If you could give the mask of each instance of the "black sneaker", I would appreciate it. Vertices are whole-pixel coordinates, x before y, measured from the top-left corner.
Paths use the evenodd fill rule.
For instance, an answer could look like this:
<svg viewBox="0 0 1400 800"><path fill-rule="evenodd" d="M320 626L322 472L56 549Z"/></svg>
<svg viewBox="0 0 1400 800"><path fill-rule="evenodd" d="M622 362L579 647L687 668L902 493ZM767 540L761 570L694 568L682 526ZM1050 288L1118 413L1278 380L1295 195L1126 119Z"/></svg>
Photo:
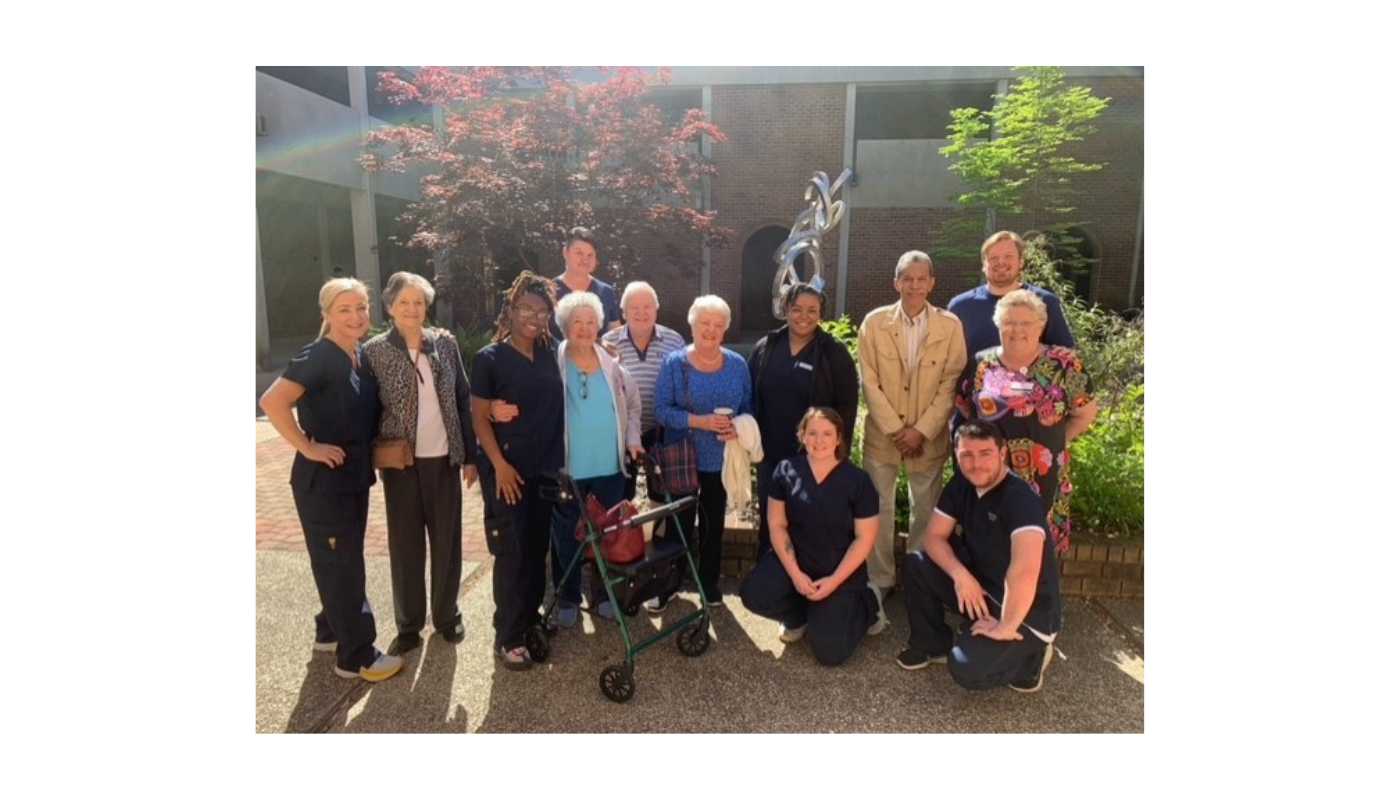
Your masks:
<svg viewBox="0 0 1400 800"><path fill-rule="evenodd" d="M1047 644L1039 669L1034 678L1021 681L1015 681L1008 684L1011 689L1018 692L1027 693L1037 692L1042 688L1045 671L1053 659L1053 644Z"/></svg>
<svg viewBox="0 0 1400 800"><path fill-rule="evenodd" d="M400 633L395 639L390 648L390 653L394 655L403 655L421 646L422 640L420 633Z"/></svg>
<svg viewBox="0 0 1400 800"><path fill-rule="evenodd" d="M913 671L922 669L932 664L947 664L947 655L929 656L911 647L907 647L898 654L896 660L900 667L906 670Z"/></svg>
<svg viewBox="0 0 1400 800"><path fill-rule="evenodd" d="M447 642L453 644L461 643L465 638L465 626L460 620L439 631L443 639Z"/></svg>

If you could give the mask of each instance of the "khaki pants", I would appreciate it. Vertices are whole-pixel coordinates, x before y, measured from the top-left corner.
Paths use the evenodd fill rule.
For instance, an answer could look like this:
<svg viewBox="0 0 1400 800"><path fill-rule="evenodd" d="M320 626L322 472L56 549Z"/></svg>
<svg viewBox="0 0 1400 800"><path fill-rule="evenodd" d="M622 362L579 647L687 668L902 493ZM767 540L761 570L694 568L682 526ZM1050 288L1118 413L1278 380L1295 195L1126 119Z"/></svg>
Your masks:
<svg viewBox="0 0 1400 800"><path fill-rule="evenodd" d="M867 561L870 583L881 589L891 589L895 584L894 538L895 488L900 462L889 463L873 458L867 450L863 458L863 467L874 483L880 498L880 513L877 540ZM923 539L929 525L932 513L941 492L941 478L945 459L937 459L929 471L908 471L911 513L910 529L905 552L916 552L921 549Z"/></svg>

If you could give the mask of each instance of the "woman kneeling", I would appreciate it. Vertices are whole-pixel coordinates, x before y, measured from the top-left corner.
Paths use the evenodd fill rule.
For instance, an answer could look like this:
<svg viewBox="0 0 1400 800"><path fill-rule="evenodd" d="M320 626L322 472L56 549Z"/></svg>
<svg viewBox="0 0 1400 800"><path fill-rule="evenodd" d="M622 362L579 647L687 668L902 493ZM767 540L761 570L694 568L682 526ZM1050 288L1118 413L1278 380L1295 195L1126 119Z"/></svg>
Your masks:
<svg viewBox="0 0 1400 800"><path fill-rule="evenodd" d="M865 561L876 539L880 499L868 475L845 459L842 418L831 408L815 407L807 411L798 427L798 438L806 453L780 462L772 477L767 513L773 549L763 555L741 585L742 602L751 612L780 622L779 639L790 644L808 636L818 662L830 666L841 664L852 654L863 635L880 633L887 625L875 590L868 584Z"/></svg>

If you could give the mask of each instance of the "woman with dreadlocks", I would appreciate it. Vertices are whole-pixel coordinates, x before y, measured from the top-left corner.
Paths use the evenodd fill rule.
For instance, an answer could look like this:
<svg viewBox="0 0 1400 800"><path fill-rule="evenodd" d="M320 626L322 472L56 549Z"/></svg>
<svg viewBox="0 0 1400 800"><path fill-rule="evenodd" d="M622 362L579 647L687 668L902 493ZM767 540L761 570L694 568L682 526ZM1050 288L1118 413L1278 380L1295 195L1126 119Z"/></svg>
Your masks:
<svg viewBox="0 0 1400 800"><path fill-rule="evenodd" d="M525 270L504 294L504 303L492 343L474 355L471 374L472 414L480 445L478 460L488 548L496 560L493 573L495 652L509 670L524 670L533 666L524 643L526 631L539 621L539 608L545 591L545 563L548 552L552 504L541 499L541 490L554 484L556 472L564 467L564 391L548 327L554 308L552 281ZM495 421L491 412L492 403L499 400L514 406L518 412L506 422Z"/></svg>

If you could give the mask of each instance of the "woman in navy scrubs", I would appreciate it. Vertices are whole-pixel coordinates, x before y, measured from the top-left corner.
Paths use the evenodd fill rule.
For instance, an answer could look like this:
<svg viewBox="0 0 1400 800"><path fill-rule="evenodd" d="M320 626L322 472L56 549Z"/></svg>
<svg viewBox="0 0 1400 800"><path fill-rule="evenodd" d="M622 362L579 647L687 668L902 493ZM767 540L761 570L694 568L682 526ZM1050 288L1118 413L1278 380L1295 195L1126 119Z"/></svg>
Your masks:
<svg viewBox="0 0 1400 800"><path fill-rule="evenodd" d="M485 509L485 529L488 548L496 560L493 571L495 653L509 670L528 670L533 664L524 643L526 631L540 620L539 609L545 590L545 569L553 504L542 496L542 489L555 487L557 472L564 467L564 391L554 347L547 328L554 309L553 282L525 270L507 291L493 342L473 357L471 383L473 426L479 441L478 468ZM498 400L513 406L509 422L492 420L492 402Z"/></svg>
<svg viewBox="0 0 1400 800"><path fill-rule="evenodd" d="M864 635L880 633L886 625L877 595L868 582L865 561L874 544L878 526L879 496L868 474L845 459L844 420L832 408L812 407L801 419L797 436L806 452L780 462L773 475L767 509L773 549L763 554L740 588L742 601L751 612L780 622L779 640L791 644L807 636L818 662L832 667L848 659Z"/></svg>
<svg viewBox="0 0 1400 800"><path fill-rule="evenodd" d="M297 450L291 477L292 491L303 530L322 610L315 617L316 631L313 650L336 652L336 675L379 682L399 672L403 659L375 650L376 626L365 592L364 542L370 489L374 482L370 445L376 425L377 388L359 342L369 326L368 292L363 282L338 277L327 282L319 293L323 322L319 338L304 348L259 400L274 428Z"/></svg>
<svg viewBox="0 0 1400 800"><path fill-rule="evenodd" d="M859 381L854 361L844 345L819 327L824 311L824 295L808 283L795 283L786 291L781 305L788 323L769 333L755 345L748 362L753 393L754 416L759 426L764 457L758 468L757 495L761 509L765 508L772 474L781 461L799 454L799 444L792 435L808 408L815 406L835 408L844 422L842 442L852 442L858 405ZM760 514L757 556L771 549L767 514Z"/></svg>

